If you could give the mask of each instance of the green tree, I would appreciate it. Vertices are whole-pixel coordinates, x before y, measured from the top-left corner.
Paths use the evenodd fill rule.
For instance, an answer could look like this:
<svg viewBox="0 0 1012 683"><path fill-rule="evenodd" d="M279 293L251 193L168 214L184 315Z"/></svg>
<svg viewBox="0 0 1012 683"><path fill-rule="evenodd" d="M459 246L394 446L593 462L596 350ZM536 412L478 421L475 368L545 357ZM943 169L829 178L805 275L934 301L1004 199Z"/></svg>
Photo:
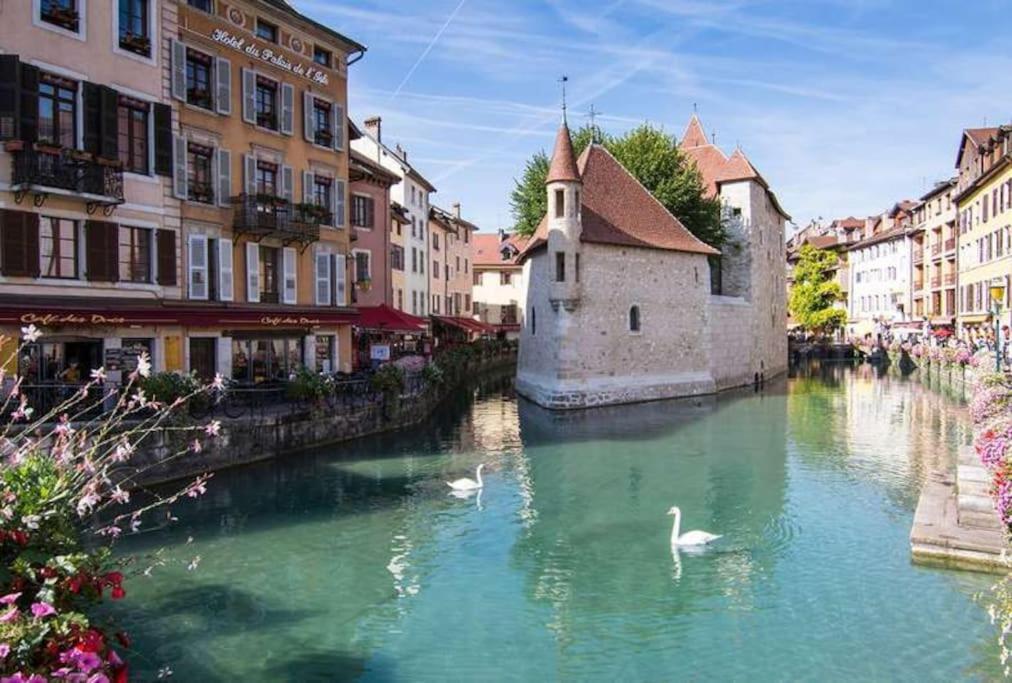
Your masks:
<svg viewBox="0 0 1012 683"><path fill-rule="evenodd" d="M844 299L840 285L833 280L834 272L837 266L837 255L830 251L817 249L806 243L801 248L798 261L794 269L792 286L789 301L789 308L791 315L798 324L807 331L817 334L829 334L846 323L847 316L845 311L834 306Z"/></svg>
<svg viewBox="0 0 1012 683"><path fill-rule="evenodd" d="M725 237L720 215L718 200L706 196L703 180L695 165L678 148L674 137L648 124L644 124L617 138L599 133L597 139L635 178L695 235L708 244L719 248ZM549 156L543 151L539 151L527 161L524 171L511 194L511 206L515 222L514 230L523 235L532 234L547 211L545 185L549 164ZM594 137L592 127L584 126L572 134L575 153L580 155Z"/></svg>

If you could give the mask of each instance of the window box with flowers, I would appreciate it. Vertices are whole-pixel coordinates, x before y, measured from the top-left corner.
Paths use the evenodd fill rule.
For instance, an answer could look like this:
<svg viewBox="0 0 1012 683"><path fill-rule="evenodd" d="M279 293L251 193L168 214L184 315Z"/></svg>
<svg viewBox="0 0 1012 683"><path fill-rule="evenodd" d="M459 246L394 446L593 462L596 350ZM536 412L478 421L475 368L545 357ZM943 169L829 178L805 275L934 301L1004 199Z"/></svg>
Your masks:
<svg viewBox="0 0 1012 683"><path fill-rule="evenodd" d="M44 21L76 33L79 29L80 14L75 8L64 7L52 2L43 5L41 17Z"/></svg>
<svg viewBox="0 0 1012 683"><path fill-rule="evenodd" d="M131 33L126 33L121 35L119 43L121 48L145 56L150 56L151 52L151 41L148 37Z"/></svg>
<svg viewBox="0 0 1012 683"><path fill-rule="evenodd" d="M370 291L371 287L371 278L363 278L358 280L357 280L355 284L357 289L361 291L366 292Z"/></svg>

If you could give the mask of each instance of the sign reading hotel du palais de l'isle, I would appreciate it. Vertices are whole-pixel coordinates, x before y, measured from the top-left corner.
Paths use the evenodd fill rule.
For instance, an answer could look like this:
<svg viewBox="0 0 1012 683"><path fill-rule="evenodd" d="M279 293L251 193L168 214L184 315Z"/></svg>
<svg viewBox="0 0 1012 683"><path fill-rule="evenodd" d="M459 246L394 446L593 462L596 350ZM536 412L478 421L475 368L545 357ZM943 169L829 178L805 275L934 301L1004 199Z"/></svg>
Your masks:
<svg viewBox="0 0 1012 683"><path fill-rule="evenodd" d="M262 47L253 42L234 35L223 29L214 29L211 35L213 40L253 57L272 64L320 85L325 86L329 84L329 78L327 74L314 67L301 63L293 63L277 52L268 47Z"/></svg>

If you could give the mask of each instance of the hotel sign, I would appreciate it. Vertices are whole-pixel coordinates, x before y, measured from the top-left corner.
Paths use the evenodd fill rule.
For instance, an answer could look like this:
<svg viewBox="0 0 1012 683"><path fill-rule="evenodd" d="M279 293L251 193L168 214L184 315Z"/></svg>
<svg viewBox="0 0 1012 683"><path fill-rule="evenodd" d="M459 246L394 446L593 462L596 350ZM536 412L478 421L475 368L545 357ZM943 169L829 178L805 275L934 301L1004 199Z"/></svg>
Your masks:
<svg viewBox="0 0 1012 683"><path fill-rule="evenodd" d="M211 35L212 40L228 46L235 50L243 52L251 57L268 63L323 86L329 85L329 75L313 66L308 66L302 63L293 63L274 50L268 47L260 47L256 43L234 35L222 29L215 29Z"/></svg>

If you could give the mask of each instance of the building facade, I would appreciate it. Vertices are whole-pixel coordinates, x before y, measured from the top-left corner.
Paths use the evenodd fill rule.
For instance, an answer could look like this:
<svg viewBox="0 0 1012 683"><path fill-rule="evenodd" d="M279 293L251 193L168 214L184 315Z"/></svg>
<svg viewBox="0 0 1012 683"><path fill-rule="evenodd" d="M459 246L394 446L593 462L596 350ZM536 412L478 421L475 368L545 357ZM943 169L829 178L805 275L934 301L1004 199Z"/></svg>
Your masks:
<svg viewBox="0 0 1012 683"><path fill-rule="evenodd" d="M430 282L431 310L433 314L456 317L471 317L473 284L471 270L471 252L472 234L478 227L463 219L459 203L455 203L451 213L434 205L430 211L429 225L431 265Z"/></svg>
<svg viewBox="0 0 1012 683"><path fill-rule="evenodd" d="M298 365L324 372L351 370L350 245L348 209L348 136L346 124L348 57L362 53L362 46L299 14L287 4L263 0L229 2L179 2L176 23L162 22L166 45L165 74L178 122L173 138L173 195L181 202L183 290L189 306L200 306L208 322L186 326L181 368L206 376L213 368L239 382L256 382L286 379Z"/></svg>
<svg viewBox="0 0 1012 683"><path fill-rule="evenodd" d="M1006 300L1002 302L1003 316L1007 318L1012 296L1009 285L1012 272L1012 164L1012 127L1004 126L999 128L968 129L964 132L956 162L958 174L954 200L958 214L958 324L961 330L976 328L987 323L994 310L988 288L992 283L1001 282L1005 286Z"/></svg>
<svg viewBox="0 0 1012 683"><path fill-rule="evenodd" d="M473 285L473 315L478 321L495 326L508 338L515 338L519 332L520 308L522 304L522 267L517 258L527 242L525 238L500 231L496 234L474 234L472 241Z"/></svg>
<svg viewBox="0 0 1012 683"><path fill-rule="evenodd" d="M424 316L430 313L429 277L428 272L430 258L429 254L428 221L430 205L430 194L436 190L408 161L408 153L397 144L392 150L384 144L381 117L373 117L365 121L362 137L352 142L353 149L396 175L401 180L390 189L391 200L403 208L409 222L402 234L405 257L403 298L405 311L417 316Z"/></svg>
<svg viewBox="0 0 1012 683"><path fill-rule="evenodd" d="M956 315L957 261L956 204L951 200L956 182L952 179L938 184L922 197L913 212L910 236L912 277L910 313L913 320L927 320L931 326L951 325Z"/></svg>
<svg viewBox="0 0 1012 683"><path fill-rule="evenodd" d="M399 179L380 165L352 151L349 163L350 173L350 219L352 230L352 274L354 303L359 307L384 304L393 305L394 291L391 274L392 234L393 220L390 207L390 189Z"/></svg>

